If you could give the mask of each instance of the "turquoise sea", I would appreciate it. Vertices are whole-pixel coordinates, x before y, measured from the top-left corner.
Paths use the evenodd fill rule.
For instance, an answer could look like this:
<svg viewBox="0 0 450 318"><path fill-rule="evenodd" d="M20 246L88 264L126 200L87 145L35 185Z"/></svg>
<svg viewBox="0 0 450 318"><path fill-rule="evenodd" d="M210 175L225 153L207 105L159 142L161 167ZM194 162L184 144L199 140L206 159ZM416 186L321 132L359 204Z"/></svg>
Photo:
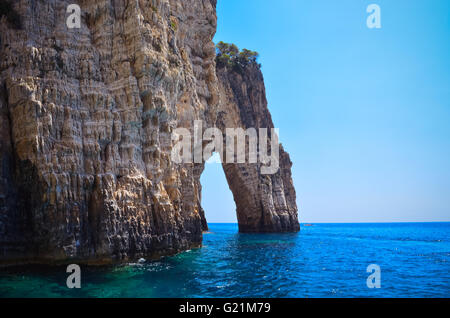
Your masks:
<svg viewBox="0 0 450 318"><path fill-rule="evenodd" d="M310 226L302 226L300 234L239 234L237 224L210 224L210 233L204 234L204 247L143 264L132 263L114 266L81 266L81 289L68 289L66 285L66 267L35 266L0 268L0 297L7 297L450 297L450 223L392 223L388 224L314 224ZM381 270L381 288L368 289L366 281L369 274L366 270L369 264L377 264Z"/></svg>

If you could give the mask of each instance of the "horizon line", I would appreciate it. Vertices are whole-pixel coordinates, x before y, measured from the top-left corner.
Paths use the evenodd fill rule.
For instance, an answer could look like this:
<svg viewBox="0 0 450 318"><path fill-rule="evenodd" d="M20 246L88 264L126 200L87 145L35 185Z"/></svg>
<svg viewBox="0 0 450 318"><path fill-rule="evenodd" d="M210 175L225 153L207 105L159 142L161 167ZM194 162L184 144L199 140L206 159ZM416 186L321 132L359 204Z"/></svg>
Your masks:
<svg viewBox="0 0 450 318"><path fill-rule="evenodd" d="M375 222L371 221L363 222L299 222L300 225L305 224L379 224L408 223L450 223L450 219L449 221L379 221ZM238 224L238 222L207 222L207 224Z"/></svg>

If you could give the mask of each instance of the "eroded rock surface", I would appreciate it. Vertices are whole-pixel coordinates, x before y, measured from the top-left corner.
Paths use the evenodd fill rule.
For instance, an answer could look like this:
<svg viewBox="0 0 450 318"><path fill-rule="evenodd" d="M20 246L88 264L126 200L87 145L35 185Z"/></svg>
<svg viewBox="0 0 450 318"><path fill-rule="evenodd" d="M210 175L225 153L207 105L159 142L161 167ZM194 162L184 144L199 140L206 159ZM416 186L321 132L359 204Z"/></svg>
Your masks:
<svg viewBox="0 0 450 318"><path fill-rule="evenodd" d="M239 227L240 232L292 232L300 230L297 213L296 196L291 175L292 163L289 156L280 144L279 155L279 170L273 174L261 174L261 162L256 164L242 163L227 163L223 165L226 177L236 204ZM225 66L216 68L219 81L220 95L221 96L218 115L216 121L218 127L225 131L226 127L240 127L244 129L253 128L267 128L270 135L269 129L274 127L267 105L263 76L257 64L250 64L244 68L230 67Z"/></svg>
<svg viewBox="0 0 450 318"><path fill-rule="evenodd" d="M0 262L35 261L63 261L77 259L88 262L106 262L175 253L201 244L203 230L208 229L200 203L201 193L200 177L205 163L175 164L170 155L173 147L172 132L177 127L192 128L195 120L202 120L206 126L273 127L265 98L263 79L259 69L249 68L242 75L226 68L216 70L214 45L212 41L216 28L215 0L81 0L82 20L81 29L68 29L66 25L66 7L75 1L49 1L19 0L12 4L21 19L21 28L12 27L3 16L0 21ZM246 232L295 231L299 229L289 156L281 149L279 173L261 176L258 164L225 164L224 169L236 202L240 230Z"/></svg>

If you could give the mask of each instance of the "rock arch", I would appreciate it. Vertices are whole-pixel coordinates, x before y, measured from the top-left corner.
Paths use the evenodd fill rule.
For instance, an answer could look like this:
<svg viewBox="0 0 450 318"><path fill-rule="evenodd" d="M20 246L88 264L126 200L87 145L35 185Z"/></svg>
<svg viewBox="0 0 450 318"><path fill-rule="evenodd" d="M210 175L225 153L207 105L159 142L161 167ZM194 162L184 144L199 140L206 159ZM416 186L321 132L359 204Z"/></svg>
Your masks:
<svg viewBox="0 0 450 318"><path fill-rule="evenodd" d="M288 155L281 146L279 150L279 170L273 174L261 174L261 162L255 163L227 163L223 164L224 171L235 201L240 232L291 232L299 230L296 201L296 195L291 175L291 169L292 163ZM238 70L225 66L217 67L217 74L221 99L218 109L218 115L216 119L216 126L225 131L227 127L256 128L265 128L270 129L274 127L267 105L263 76L257 64L250 64L243 69Z"/></svg>

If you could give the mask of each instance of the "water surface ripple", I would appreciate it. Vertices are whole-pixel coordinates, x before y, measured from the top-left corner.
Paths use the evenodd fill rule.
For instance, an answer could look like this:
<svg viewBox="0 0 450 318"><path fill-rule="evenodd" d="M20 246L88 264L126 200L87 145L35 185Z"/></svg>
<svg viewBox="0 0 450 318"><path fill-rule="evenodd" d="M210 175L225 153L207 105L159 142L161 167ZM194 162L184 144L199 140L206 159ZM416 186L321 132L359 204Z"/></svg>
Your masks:
<svg viewBox="0 0 450 318"><path fill-rule="evenodd" d="M210 233L204 234L204 248L195 249L157 261L141 264L131 263L127 265L94 267L82 266L82 289L67 289L66 283L67 274L64 267L30 266L3 268L0 273L0 297L7 297L450 297L450 223L398 223L394 224L315 224L311 226L303 226L299 234L238 234L236 224L210 224ZM381 289L369 289L366 284L367 276L366 269L369 264L378 264L381 268Z"/></svg>

